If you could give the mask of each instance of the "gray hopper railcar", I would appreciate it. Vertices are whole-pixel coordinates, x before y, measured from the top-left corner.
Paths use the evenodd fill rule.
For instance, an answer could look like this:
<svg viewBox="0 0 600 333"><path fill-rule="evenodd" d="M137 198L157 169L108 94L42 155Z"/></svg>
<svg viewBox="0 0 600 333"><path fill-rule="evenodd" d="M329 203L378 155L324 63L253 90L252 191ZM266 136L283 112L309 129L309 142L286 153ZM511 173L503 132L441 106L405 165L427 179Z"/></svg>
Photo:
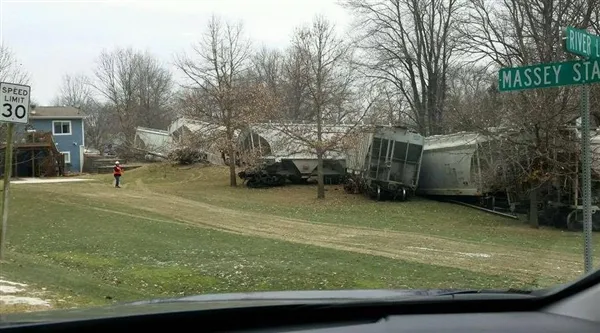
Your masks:
<svg viewBox="0 0 600 333"><path fill-rule="evenodd" d="M484 193L489 192L488 185L484 183L484 178L481 174L486 172L488 152L481 151L488 149L482 145L489 140L485 137L476 133L454 133L456 134L432 136L425 139L425 144L422 165L417 193L422 195L461 196L480 196Z"/></svg>
<svg viewBox="0 0 600 333"><path fill-rule="evenodd" d="M489 137L476 133L463 132L454 134L433 136L426 138L417 194L430 197L467 204L492 212L517 218L518 214L529 214L530 201L527 188L521 186L522 182L502 155L517 138L510 140ZM577 198L580 187L577 182L577 170L573 170L575 174L558 176L539 187L537 198L538 214L540 224L574 230L581 230L581 202ZM593 188L595 210L600 197L600 187L596 177ZM596 213L593 217L593 230L600 230L600 214ZM566 155L562 158L577 161L576 153L574 156ZM594 150L594 156L600 155ZM594 148L594 139L591 144Z"/></svg>
<svg viewBox="0 0 600 333"><path fill-rule="evenodd" d="M460 132L452 134L431 136L425 139L423 158L417 194L424 196L455 200L466 203L473 204L502 213L513 215L518 204L515 191L506 187L505 183L512 183L506 178L512 175L505 167L498 155L498 145L503 143L478 133L470 132Z"/></svg>
<svg viewBox="0 0 600 333"><path fill-rule="evenodd" d="M356 147L348 153L348 177L344 185L345 191L349 193L363 193L374 199L380 200L389 199L395 199L406 200L413 195L418 184L424 143L424 137L403 127L377 126L373 131L363 132Z"/></svg>

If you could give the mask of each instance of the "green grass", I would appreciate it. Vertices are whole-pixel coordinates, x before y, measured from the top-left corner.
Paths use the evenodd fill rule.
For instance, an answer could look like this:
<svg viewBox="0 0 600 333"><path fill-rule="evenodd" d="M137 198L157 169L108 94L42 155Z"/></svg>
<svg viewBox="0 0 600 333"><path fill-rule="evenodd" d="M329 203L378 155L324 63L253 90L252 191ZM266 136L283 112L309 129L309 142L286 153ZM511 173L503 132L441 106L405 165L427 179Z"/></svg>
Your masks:
<svg viewBox="0 0 600 333"><path fill-rule="evenodd" d="M346 194L339 186L328 186L325 201L316 201L316 188L312 186L291 186L267 189L232 188L227 186L226 170L222 168L212 168L203 172L197 169L189 169L183 172L175 168L154 166L132 173L130 181L142 179L154 188L176 194L180 196L221 206L319 222L358 226L365 226L382 229L422 233L463 240L478 243L489 243L559 251L567 253L582 253L583 238L581 233L564 231L549 227L531 228L522 221L505 218L454 204L433 201L415 197L410 202L376 202L359 195ZM594 234L594 243L595 251L600 251L600 238Z"/></svg>
<svg viewBox="0 0 600 333"><path fill-rule="evenodd" d="M306 220L312 222L411 232L423 235L435 235L461 242L535 249L542 255L549 250L570 254L581 253L581 234L546 228L533 230L524 224L459 206L419 199L404 203L374 202L360 196L348 195L338 188L328 187L326 200L317 202L313 186L292 186L270 189L230 188L227 184L227 171L223 168L174 168L157 165L125 172L123 189L113 189L110 175L91 176L96 182L35 185L14 185L12 189L7 260L0 268L0 275L14 281L29 283L34 290L48 289L56 307L99 305L115 302L206 293L275 290L350 289L383 288L477 288L537 286L565 282L548 274L535 281L524 281L500 270L484 272L449 267L443 262L420 263L408 258L397 259L273 239L222 232L183 222L170 211L154 212L123 199L114 201L121 194L150 195L154 193L189 199L243 212L254 212ZM113 198L92 197L88 194L98 194ZM200 210L193 214L205 214Z"/></svg>
<svg viewBox="0 0 600 333"><path fill-rule="evenodd" d="M38 288L44 287L54 292L56 298L67 301L55 303L59 306L83 306L170 296L179 296L203 293L274 290L385 288L429 288L511 286L520 286L517 281L497 275L477 274L472 272L433 265L427 265L265 239L231 234L206 229L125 216L108 212L93 212L75 205L58 206L44 203L43 193L15 187L11 216L10 243L7 263L2 265L2 275L11 280L29 283ZM34 209L27 210L29 202L41 203Z"/></svg>

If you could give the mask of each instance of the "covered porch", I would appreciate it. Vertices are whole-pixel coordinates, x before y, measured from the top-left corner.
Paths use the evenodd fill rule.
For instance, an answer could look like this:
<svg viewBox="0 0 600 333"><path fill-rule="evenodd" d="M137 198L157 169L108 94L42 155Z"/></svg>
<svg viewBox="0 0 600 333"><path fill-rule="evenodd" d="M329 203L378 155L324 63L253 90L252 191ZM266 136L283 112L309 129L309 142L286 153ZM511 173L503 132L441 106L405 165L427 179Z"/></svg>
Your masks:
<svg viewBox="0 0 600 333"><path fill-rule="evenodd" d="M47 177L64 176L65 162L64 155L58 151L52 137L52 132L27 132L17 137L13 145L12 174L13 178L24 177ZM0 174L4 175L4 159L6 147L6 143L1 143L0 148Z"/></svg>

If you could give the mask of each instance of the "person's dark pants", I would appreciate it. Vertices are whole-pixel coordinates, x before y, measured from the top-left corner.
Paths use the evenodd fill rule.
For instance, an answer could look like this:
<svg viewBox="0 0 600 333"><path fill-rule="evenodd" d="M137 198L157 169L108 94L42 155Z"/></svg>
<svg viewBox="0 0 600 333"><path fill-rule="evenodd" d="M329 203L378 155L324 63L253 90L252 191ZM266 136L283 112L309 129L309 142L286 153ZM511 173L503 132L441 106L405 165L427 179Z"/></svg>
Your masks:
<svg viewBox="0 0 600 333"><path fill-rule="evenodd" d="M122 176L118 175L114 175L115 181L115 187L119 187L120 185L120 177Z"/></svg>

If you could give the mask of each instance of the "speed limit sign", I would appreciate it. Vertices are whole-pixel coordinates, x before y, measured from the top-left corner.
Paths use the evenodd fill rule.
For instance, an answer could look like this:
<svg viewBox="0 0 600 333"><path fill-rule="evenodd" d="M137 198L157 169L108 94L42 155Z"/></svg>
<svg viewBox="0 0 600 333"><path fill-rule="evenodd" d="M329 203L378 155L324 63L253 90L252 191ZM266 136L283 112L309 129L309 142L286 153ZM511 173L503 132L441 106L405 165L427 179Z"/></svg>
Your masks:
<svg viewBox="0 0 600 333"><path fill-rule="evenodd" d="M11 83L1 82L0 85L0 101L1 105L0 110L0 122L24 123L28 123L29 110L30 106L30 86Z"/></svg>

